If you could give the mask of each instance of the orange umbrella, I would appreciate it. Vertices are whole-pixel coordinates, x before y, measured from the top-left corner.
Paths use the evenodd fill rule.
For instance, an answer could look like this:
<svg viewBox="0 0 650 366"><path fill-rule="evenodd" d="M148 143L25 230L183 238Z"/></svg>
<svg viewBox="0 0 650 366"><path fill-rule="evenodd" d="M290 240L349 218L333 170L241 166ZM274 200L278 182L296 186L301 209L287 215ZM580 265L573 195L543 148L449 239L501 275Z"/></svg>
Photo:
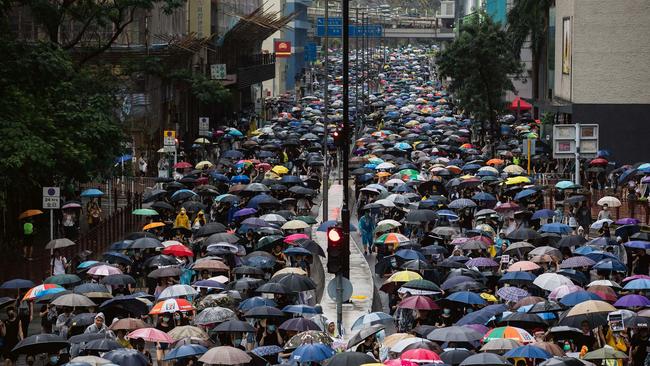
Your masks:
<svg viewBox="0 0 650 366"><path fill-rule="evenodd" d="M510 266L507 270L507 272L524 271L533 271L538 269L541 267L536 264L530 261L519 261Z"/></svg>
<svg viewBox="0 0 650 366"><path fill-rule="evenodd" d="M21 220L30 217L39 215L44 213L40 210L36 209L30 209L25 211L19 215L19 220Z"/></svg>
<svg viewBox="0 0 650 366"><path fill-rule="evenodd" d="M455 174L460 174L462 170L461 169L460 167L454 165L450 165L445 168Z"/></svg>
<svg viewBox="0 0 650 366"><path fill-rule="evenodd" d="M387 177L391 175L390 173L386 172L379 172L375 174L379 177Z"/></svg>
<svg viewBox="0 0 650 366"><path fill-rule="evenodd" d="M165 225L165 223L161 222L153 222L149 224L148 224L143 227L143 231L154 229L160 227L164 227Z"/></svg>
<svg viewBox="0 0 650 366"><path fill-rule="evenodd" d="M504 160L496 158L492 159L491 159L486 162L486 165L493 166L502 165L505 163Z"/></svg>

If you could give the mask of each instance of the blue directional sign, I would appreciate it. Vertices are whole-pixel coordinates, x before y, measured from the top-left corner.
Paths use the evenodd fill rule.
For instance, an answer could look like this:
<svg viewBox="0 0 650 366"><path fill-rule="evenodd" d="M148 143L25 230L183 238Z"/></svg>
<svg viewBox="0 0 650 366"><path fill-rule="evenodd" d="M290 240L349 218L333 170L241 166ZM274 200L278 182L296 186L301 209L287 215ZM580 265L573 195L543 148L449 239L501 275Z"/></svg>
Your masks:
<svg viewBox="0 0 650 366"><path fill-rule="evenodd" d="M342 27L327 26L327 36L336 38L338 37L342 37ZM325 35L325 26L323 25L317 25L316 30L316 36L320 37L324 37Z"/></svg>
<svg viewBox="0 0 650 366"><path fill-rule="evenodd" d="M364 26L354 25L349 25L349 35L351 38L360 37L379 38L383 37L383 26L379 24L369 24ZM342 37L343 33L342 30L342 26L328 26L327 29L328 37L333 37L335 38ZM325 37L325 24L321 25L317 24L316 31L316 37Z"/></svg>
<svg viewBox="0 0 650 366"><path fill-rule="evenodd" d="M317 59L317 46L315 42L308 42L304 47L305 52L304 53L306 62L315 62Z"/></svg>
<svg viewBox="0 0 650 366"><path fill-rule="evenodd" d="M343 19L341 18L335 18L329 17L327 23L330 26L335 26L342 27L343 23ZM317 26L323 26L326 24L325 19L324 17L318 17L317 20Z"/></svg>

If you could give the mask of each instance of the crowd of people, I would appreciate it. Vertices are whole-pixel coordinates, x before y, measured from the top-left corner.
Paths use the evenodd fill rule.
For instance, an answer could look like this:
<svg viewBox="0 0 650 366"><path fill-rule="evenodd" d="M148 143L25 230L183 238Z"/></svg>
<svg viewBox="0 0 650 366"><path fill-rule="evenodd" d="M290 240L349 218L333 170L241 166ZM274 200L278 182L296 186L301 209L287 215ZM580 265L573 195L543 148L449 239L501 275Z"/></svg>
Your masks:
<svg viewBox="0 0 650 366"><path fill-rule="evenodd" d="M543 152L529 165L521 151L522 139L539 138L540 124L527 114L505 115L500 119L501 138L490 140L480 126L456 107L438 77L429 48L408 47L376 53L368 68L377 71L379 91L365 95L369 104L355 113L355 137L350 161L360 239L365 256L377 256L374 270L385 304L344 327L352 331L340 335L333 321L325 317L318 298L324 284L313 282L314 272L323 270L318 257L325 255L322 245L311 237L315 230L326 231L331 223L317 223L314 207L319 197L324 156L336 153L333 137L323 137L336 129L340 116L340 56L333 56L330 74L331 111L323 111L323 90L295 101L285 95L274 102L275 117L244 134L233 127L218 131L220 150L213 161L182 161L173 166L174 178L162 178L145 194L143 207L132 213L146 217L142 231L128 234L88 261L69 260L63 255L75 247L63 240L52 245L51 276L38 283L25 279L10 279L0 286L10 297L0 299L8 316L0 325L0 338L7 366L19 360L56 365L257 365L298 364L415 366L428 364L469 365L646 365L649 337L650 243L650 234L636 217L617 217L611 209L622 205L617 196L601 196L598 215L592 217L592 189L564 179L542 185L527 167L550 166ZM610 168L607 150L585 163L599 173L620 169L609 178L640 193L646 191L650 163ZM40 319L41 330L34 332L34 319Z"/></svg>

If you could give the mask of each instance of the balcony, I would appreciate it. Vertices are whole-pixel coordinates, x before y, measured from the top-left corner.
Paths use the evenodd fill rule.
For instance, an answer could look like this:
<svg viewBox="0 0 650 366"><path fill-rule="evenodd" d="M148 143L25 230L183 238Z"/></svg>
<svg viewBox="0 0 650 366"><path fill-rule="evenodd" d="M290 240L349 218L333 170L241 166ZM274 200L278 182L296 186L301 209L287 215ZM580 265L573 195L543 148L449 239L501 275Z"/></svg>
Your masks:
<svg viewBox="0 0 650 366"><path fill-rule="evenodd" d="M275 55L267 53L251 54L238 54L232 53L230 54L216 56L213 63L220 64L226 64L226 69L228 74L236 74L237 87L240 89L246 88L253 84L259 83L263 81L275 78Z"/></svg>

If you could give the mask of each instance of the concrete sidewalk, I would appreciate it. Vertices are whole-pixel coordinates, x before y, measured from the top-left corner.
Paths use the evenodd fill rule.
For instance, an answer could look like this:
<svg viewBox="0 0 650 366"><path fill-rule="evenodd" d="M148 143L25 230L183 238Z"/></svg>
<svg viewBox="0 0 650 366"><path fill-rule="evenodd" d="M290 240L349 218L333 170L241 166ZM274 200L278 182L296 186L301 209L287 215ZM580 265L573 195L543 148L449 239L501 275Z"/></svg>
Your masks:
<svg viewBox="0 0 650 366"><path fill-rule="evenodd" d="M343 304L343 324L344 332L343 336L346 341L353 333L350 329L355 320L371 311L373 302L373 291L374 287L372 274L368 264L357 244L351 234L350 251L350 280L353 286L353 292L351 303L347 304ZM328 194L328 220L334 220L339 219L343 200L343 185L335 184L330 187ZM324 315L330 320L336 321L336 302L331 299L325 290L319 304L322 306ZM317 231L315 225L313 229L312 238L327 252L327 240L326 233ZM325 270L325 288L334 277ZM317 221L322 222L322 210L318 216ZM327 259L323 259L322 262L325 269L327 265Z"/></svg>

